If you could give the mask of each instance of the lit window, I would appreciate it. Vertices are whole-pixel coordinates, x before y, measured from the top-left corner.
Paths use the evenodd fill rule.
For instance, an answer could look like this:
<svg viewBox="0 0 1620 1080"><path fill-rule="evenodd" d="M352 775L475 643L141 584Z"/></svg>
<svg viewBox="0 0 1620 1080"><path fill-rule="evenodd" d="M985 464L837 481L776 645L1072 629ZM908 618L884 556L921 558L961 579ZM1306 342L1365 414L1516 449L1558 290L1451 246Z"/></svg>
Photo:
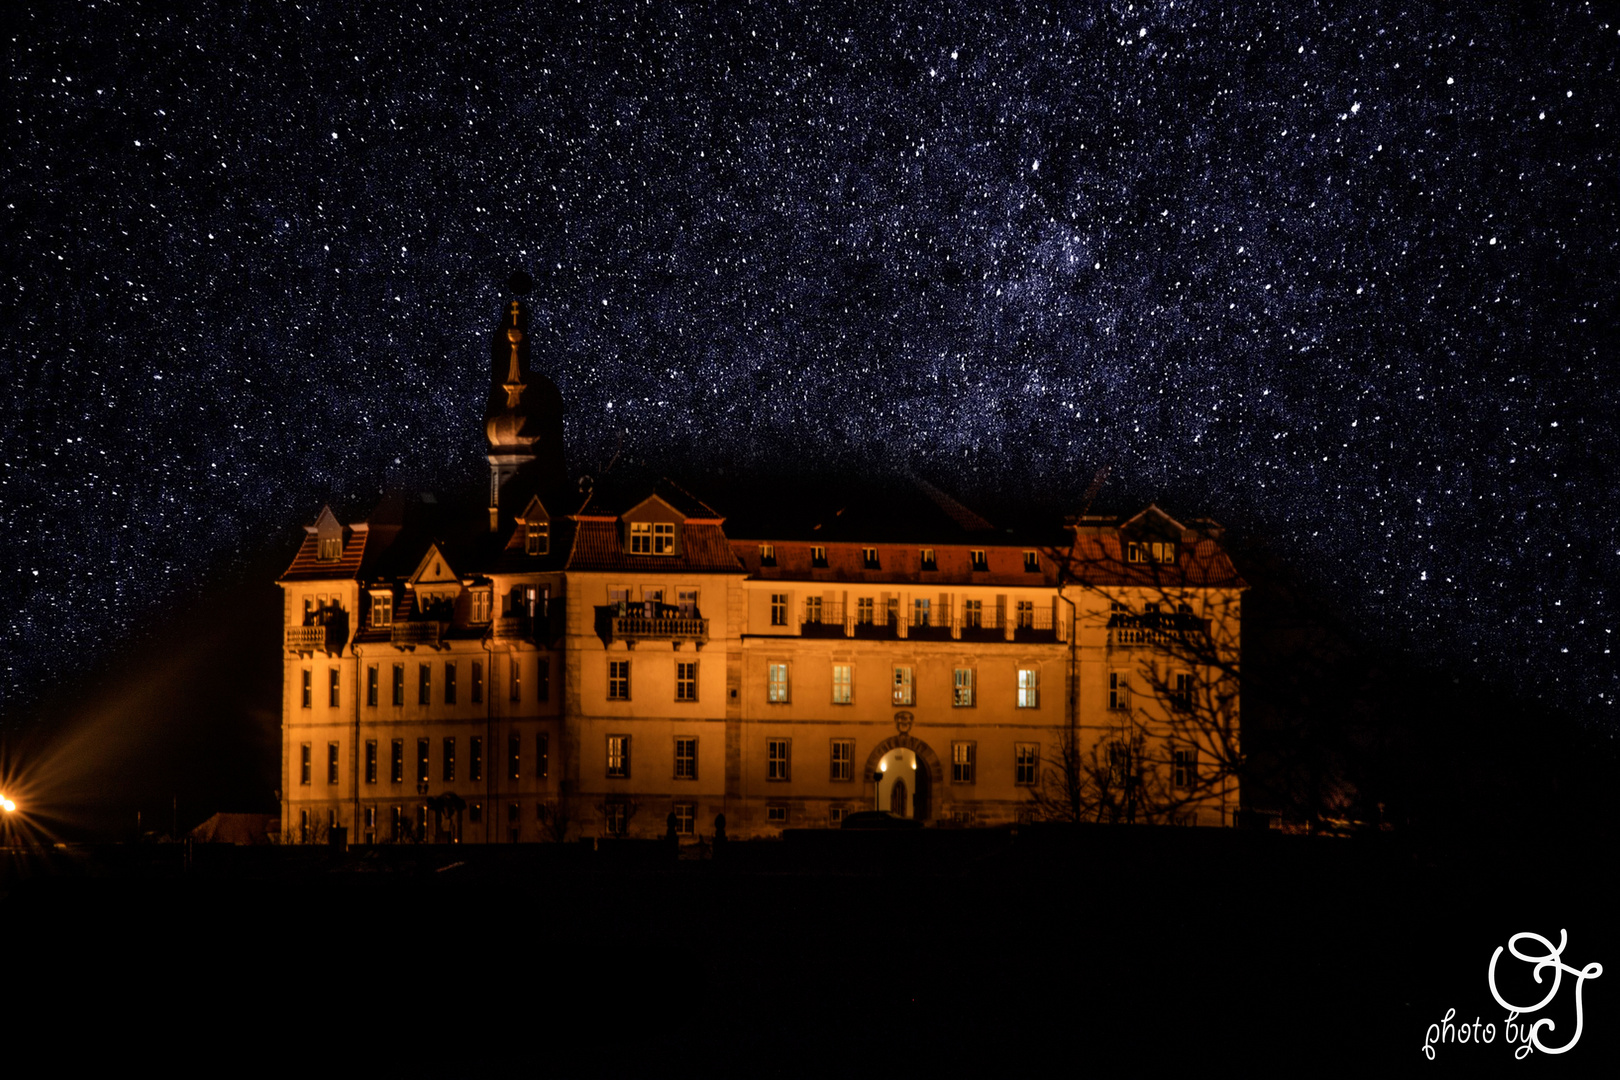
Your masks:
<svg viewBox="0 0 1620 1080"><path fill-rule="evenodd" d="M775 738L767 740L767 781L788 781L790 777L790 760L791 740Z"/></svg>
<svg viewBox="0 0 1620 1080"><path fill-rule="evenodd" d="M395 663L392 669L392 705L397 706L404 706L405 669L403 663Z"/></svg>
<svg viewBox="0 0 1620 1080"><path fill-rule="evenodd" d="M607 777L612 778L628 778L630 774L630 735L608 735L607 740Z"/></svg>
<svg viewBox="0 0 1620 1080"><path fill-rule="evenodd" d="M675 547L675 526L671 523L656 523L653 528L653 553L660 555L673 555Z"/></svg>
<svg viewBox="0 0 1620 1080"><path fill-rule="evenodd" d="M301 744L301 785L311 785L312 767L312 745L308 742Z"/></svg>
<svg viewBox="0 0 1620 1080"><path fill-rule="evenodd" d="M909 666L901 666L897 665L894 669L893 690L893 704L909 706L914 704L913 668Z"/></svg>
<svg viewBox="0 0 1620 1080"><path fill-rule="evenodd" d="M339 743L335 741L328 743L327 782L330 786L339 783Z"/></svg>
<svg viewBox="0 0 1620 1080"><path fill-rule="evenodd" d="M378 744L376 739L365 741L365 781L368 785L377 783L378 777Z"/></svg>
<svg viewBox="0 0 1620 1080"><path fill-rule="evenodd" d="M379 670L378 665L369 665L367 669L367 707L377 707L379 700Z"/></svg>
<svg viewBox="0 0 1620 1080"><path fill-rule="evenodd" d="M776 566L776 561L774 550L774 546L770 544L761 544L759 548L760 558L760 562L762 566Z"/></svg>
<svg viewBox="0 0 1620 1080"><path fill-rule="evenodd" d="M390 773L391 783L398 784L403 783L405 767L405 752L403 739L393 739L391 745L391 769Z"/></svg>
<svg viewBox="0 0 1620 1080"><path fill-rule="evenodd" d="M376 627L383 627L390 626L392 621L392 597L390 593L384 592L373 592L371 596L371 626Z"/></svg>
<svg viewBox="0 0 1620 1080"><path fill-rule="evenodd" d="M471 621L475 623L482 623L491 621L492 597L492 589L476 589L471 592Z"/></svg>
<svg viewBox="0 0 1620 1080"><path fill-rule="evenodd" d="M1037 708L1039 704L1039 671L1035 668L1019 668L1017 672L1017 706L1021 708Z"/></svg>
<svg viewBox="0 0 1620 1080"><path fill-rule="evenodd" d="M970 569L973 571L982 572L988 570L987 553L983 550L972 550L970 553Z"/></svg>
<svg viewBox="0 0 1620 1080"><path fill-rule="evenodd" d="M825 568L827 565L827 556L825 546L812 546L811 551L811 561L812 567L819 568Z"/></svg>
<svg viewBox="0 0 1620 1080"><path fill-rule="evenodd" d="M787 594L771 594L771 626L787 626L787 616L788 598Z"/></svg>
<svg viewBox="0 0 1620 1080"><path fill-rule="evenodd" d="M323 561L335 560L341 557L342 547L341 537L330 537L319 540L319 549L318 558Z"/></svg>
<svg viewBox="0 0 1620 1080"><path fill-rule="evenodd" d="M430 738L418 738L417 743L417 783L426 783L430 777L430 765L429 761L430 749Z"/></svg>
<svg viewBox="0 0 1620 1080"><path fill-rule="evenodd" d="M831 744L831 758L830 779L834 781L850 781L853 777L854 742L850 739L832 739Z"/></svg>
<svg viewBox="0 0 1620 1080"><path fill-rule="evenodd" d="M1172 542L1155 542L1151 545L1154 562L1165 564L1172 564L1176 562L1176 545Z"/></svg>
<svg viewBox="0 0 1620 1080"><path fill-rule="evenodd" d="M1037 781L1039 765L1039 743L1015 743L1015 785L1034 785Z"/></svg>
<svg viewBox="0 0 1620 1080"><path fill-rule="evenodd" d="M937 569L937 563L935 549L925 548L920 550L920 569L927 571L931 571Z"/></svg>
<svg viewBox="0 0 1620 1080"><path fill-rule="evenodd" d="M471 700L474 704L483 703L483 681L484 673L483 662L475 660L471 664Z"/></svg>
<svg viewBox="0 0 1620 1080"><path fill-rule="evenodd" d="M1133 541L1126 544L1126 552L1127 562L1132 563L1140 563L1146 561L1146 556L1145 545Z"/></svg>
<svg viewBox="0 0 1620 1080"><path fill-rule="evenodd" d="M1173 750L1173 785L1179 788L1191 788L1197 785L1198 775L1197 752L1196 748Z"/></svg>
<svg viewBox="0 0 1620 1080"><path fill-rule="evenodd" d="M455 781L456 747L456 741L454 737L445 737L443 741L442 762L442 780L447 783Z"/></svg>
<svg viewBox="0 0 1620 1080"><path fill-rule="evenodd" d="M329 707L336 708L340 706L340 669L332 666L329 670Z"/></svg>
<svg viewBox="0 0 1620 1080"><path fill-rule="evenodd" d="M301 670L301 704L304 709L312 708L312 673L311 669L306 668Z"/></svg>
<svg viewBox="0 0 1620 1080"><path fill-rule="evenodd" d="M549 551L549 523L531 523L525 525L525 551L527 555L534 556L546 555Z"/></svg>
<svg viewBox="0 0 1620 1080"><path fill-rule="evenodd" d="M449 706L457 703L457 687L458 665L453 661L446 661L444 665L444 702Z"/></svg>
<svg viewBox="0 0 1620 1080"><path fill-rule="evenodd" d="M952 742L952 783L971 784L975 782L975 770L976 744L972 742Z"/></svg>
<svg viewBox="0 0 1620 1080"><path fill-rule="evenodd" d="M856 617L856 623L864 625L871 625L874 621L874 600L870 597L857 598Z"/></svg>
<svg viewBox="0 0 1620 1080"><path fill-rule="evenodd" d="M509 698L512 703L520 702L522 698L521 687L521 662L518 658L514 657L509 660Z"/></svg>
<svg viewBox="0 0 1620 1080"><path fill-rule="evenodd" d="M974 671L970 668L958 668L954 670L953 689L953 705L960 707L972 706L974 702Z"/></svg>
<svg viewBox="0 0 1620 1080"><path fill-rule="evenodd" d="M431 701L431 665L423 662L419 667L419 684L418 701L419 705L429 705Z"/></svg>
<svg viewBox="0 0 1620 1080"><path fill-rule="evenodd" d="M863 548L863 560L864 568L870 570L876 570L880 568L878 548L873 547Z"/></svg>
<svg viewBox="0 0 1620 1080"><path fill-rule="evenodd" d="M508 734L508 780L517 780L521 778L521 752L522 738L520 732L513 731Z"/></svg>
<svg viewBox="0 0 1620 1080"><path fill-rule="evenodd" d="M1108 707L1112 710L1126 710L1130 709L1128 673L1124 671L1114 671L1109 673L1109 690Z"/></svg>
<svg viewBox="0 0 1620 1080"><path fill-rule="evenodd" d="M676 662L676 701L697 701L697 662Z"/></svg>
<svg viewBox="0 0 1620 1080"><path fill-rule="evenodd" d="M832 668L832 704L852 704L852 666L848 664L835 664Z"/></svg>
<svg viewBox="0 0 1620 1080"><path fill-rule="evenodd" d="M652 554L652 523L638 522L630 524L630 553L635 554Z"/></svg>
<svg viewBox="0 0 1620 1080"><path fill-rule="evenodd" d="M767 701L774 703L786 703L789 699L788 665L784 663L771 663L767 665L768 670Z"/></svg>
<svg viewBox="0 0 1620 1080"><path fill-rule="evenodd" d="M618 661L609 661L608 684L608 700L629 700L630 694L630 664L628 660Z"/></svg>
<svg viewBox="0 0 1620 1080"><path fill-rule="evenodd" d="M689 802L678 802L673 804L672 812L674 816L676 836L691 836L696 834L696 805Z"/></svg>
<svg viewBox="0 0 1620 1080"><path fill-rule="evenodd" d="M1039 572L1040 568L1039 554L1035 551L1026 551L1024 554L1024 570L1027 572Z"/></svg>
<svg viewBox="0 0 1620 1080"><path fill-rule="evenodd" d="M822 597L808 597L806 601L806 610L805 623L818 624L822 623L823 605Z"/></svg>
<svg viewBox="0 0 1620 1080"><path fill-rule="evenodd" d="M674 778L681 780L697 780L697 739L693 737L677 737L674 742Z"/></svg>
<svg viewBox="0 0 1620 1080"><path fill-rule="evenodd" d="M479 736L471 736L469 740L469 765L468 776L470 781L477 782L482 781L483 763L483 738Z"/></svg>

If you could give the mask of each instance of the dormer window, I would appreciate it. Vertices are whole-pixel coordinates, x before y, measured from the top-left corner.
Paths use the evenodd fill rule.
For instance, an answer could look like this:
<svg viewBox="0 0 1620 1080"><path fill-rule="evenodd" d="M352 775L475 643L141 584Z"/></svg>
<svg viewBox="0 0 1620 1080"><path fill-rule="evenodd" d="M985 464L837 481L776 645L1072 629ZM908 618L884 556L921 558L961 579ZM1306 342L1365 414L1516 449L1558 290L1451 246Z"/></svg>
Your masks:
<svg viewBox="0 0 1620 1080"><path fill-rule="evenodd" d="M811 564L813 568L826 568L828 564L826 550L825 546L813 546L811 549Z"/></svg>
<svg viewBox="0 0 1620 1080"><path fill-rule="evenodd" d="M1039 556L1036 551L1024 551L1024 568L1025 572L1039 572L1040 569Z"/></svg>
<svg viewBox="0 0 1620 1080"><path fill-rule="evenodd" d="M873 547L863 548L863 563L864 569L871 570L877 570L880 568L878 548Z"/></svg>
<svg viewBox="0 0 1620 1080"><path fill-rule="evenodd" d="M393 599L390 592L383 591L371 593L371 627L389 627L392 622L392 613Z"/></svg>
<svg viewBox="0 0 1620 1080"><path fill-rule="evenodd" d="M491 621L492 609L492 589L473 589L471 593L471 621L475 623L482 623Z"/></svg>
<svg viewBox="0 0 1620 1080"><path fill-rule="evenodd" d="M987 571L988 567L986 550L973 550L970 552L971 560L971 570L977 572L982 572Z"/></svg>
<svg viewBox="0 0 1620 1080"><path fill-rule="evenodd" d="M549 551L549 523L542 522L525 524L525 551L527 555L534 556L546 555Z"/></svg>
<svg viewBox="0 0 1620 1080"><path fill-rule="evenodd" d="M768 544L761 544L759 548L760 554L760 562L761 566L776 566L776 559L774 551L774 545Z"/></svg>
<svg viewBox="0 0 1620 1080"><path fill-rule="evenodd" d="M1127 542L1127 561L1131 563L1149 563L1172 564L1176 562L1176 544L1172 542L1154 541L1150 542Z"/></svg>
<svg viewBox="0 0 1620 1080"><path fill-rule="evenodd" d="M341 557L342 549L341 537L322 537L318 543L318 558L322 561L335 561Z"/></svg>
<svg viewBox="0 0 1620 1080"><path fill-rule="evenodd" d="M934 549L924 548L920 550L920 561L921 569L927 571L937 570L937 565L936 554Z"/></svg>
<svg viewBox="0 0 1620 1080"><path fill-rule="evenodd" d="M654 523L653 528L653 553L657 555L673 555L675 550L675 527L673 523Z"/></svg>
<svg viewBox="0 0 1620 1080"><path fill-rule="evenodd" d="M630 524L630 550L632 554L652 554L652 524L648 522L636 522Z"/></svg>

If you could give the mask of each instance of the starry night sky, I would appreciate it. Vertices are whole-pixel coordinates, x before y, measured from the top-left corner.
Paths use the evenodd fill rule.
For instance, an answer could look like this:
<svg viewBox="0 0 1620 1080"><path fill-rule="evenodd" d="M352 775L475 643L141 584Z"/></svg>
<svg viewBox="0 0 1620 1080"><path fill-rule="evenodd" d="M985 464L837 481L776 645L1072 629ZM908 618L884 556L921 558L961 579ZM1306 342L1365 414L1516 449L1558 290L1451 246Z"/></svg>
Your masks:
<svg viewBox="0 0 1620 1080"><path fill-rule="evenodd" d="M1551 703L1611 717L1620 556L1613 518L1617 458L1620 20L1603 5L1554 4L1534 21L1409 4L809 5L717 15L706 5L585 3L209 4L182 15L135 3L7 4L1 46L0 361L16 397L4 411L0 503L8 544L0 701L20 707L45 692L71 649L100 656L311 518L324 500L356 502L385 486L477 483L490 334L513 269L535 275L534 361L565 393L572 468L592 469L623 439L628 454L704 467L745 460L876 460L956 480L961 493L1078 493L1105 463L1118 508L1137 495L1265 537L1361 622L1468 672L1499 673Z"/></svg>

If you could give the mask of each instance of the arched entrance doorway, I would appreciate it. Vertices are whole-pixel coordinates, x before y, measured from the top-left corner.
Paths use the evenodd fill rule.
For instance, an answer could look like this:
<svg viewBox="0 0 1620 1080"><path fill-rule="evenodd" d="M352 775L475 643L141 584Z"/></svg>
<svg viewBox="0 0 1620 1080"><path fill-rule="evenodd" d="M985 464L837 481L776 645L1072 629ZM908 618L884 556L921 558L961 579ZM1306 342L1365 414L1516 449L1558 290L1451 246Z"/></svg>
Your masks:
<svg viewBox="0 0 1620 1080"><path fill-rule="evenodd" d="M907 735L897 735L879 744L869 756L864 777L871 783L871 804L874 808L891 812L903 817L927 820L933 815L932 794L942 780L941 766L932 750L924 743Z"/></svg>

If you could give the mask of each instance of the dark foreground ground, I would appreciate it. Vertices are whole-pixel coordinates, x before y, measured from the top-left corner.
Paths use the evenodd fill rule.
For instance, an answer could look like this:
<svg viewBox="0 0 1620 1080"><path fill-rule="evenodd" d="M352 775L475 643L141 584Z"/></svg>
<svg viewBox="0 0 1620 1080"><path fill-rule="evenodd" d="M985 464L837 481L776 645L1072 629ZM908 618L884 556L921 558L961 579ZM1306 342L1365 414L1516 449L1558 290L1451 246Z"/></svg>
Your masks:
<svg viewBox="0 0 1620 1080"><path fill-rule="evenodd" d="M779 843L732 844L724 859L674 859L657 844L515 848L409 847L363 850L199 848L187 868L175 846L0 851L0 1043L52 1067L162 1060L166 1071L231 1073L273 1065L409 1074L615 1075L1119 1075L1171 1062L1216 1073L1286 1074L1301 1069L1608 1071L1620 1056L1620 938L1612 853L1571 846L1460 856L1437 866L1394 844L1136 828L1058 834L1026 829L1019 834L801 835ZM1610 973L1584 983L1582 1040L1570 1053L1515 1062L1485 977L1492 950L1520 930L1556 938L1566 928L1570 964L1604 963ZM1496 1022L1494 1042L1439 1045L1433 1064L1422 1056L1426 1028L1454 1007L1457 1021ZM1574 980L1567 975L1558 999L1541 1014L1559 1022L1543 1041L1560 1046L1574 1027ZM1508 961L1498 983L1529 1005L1544 995L1523 963Z"/></svg>

